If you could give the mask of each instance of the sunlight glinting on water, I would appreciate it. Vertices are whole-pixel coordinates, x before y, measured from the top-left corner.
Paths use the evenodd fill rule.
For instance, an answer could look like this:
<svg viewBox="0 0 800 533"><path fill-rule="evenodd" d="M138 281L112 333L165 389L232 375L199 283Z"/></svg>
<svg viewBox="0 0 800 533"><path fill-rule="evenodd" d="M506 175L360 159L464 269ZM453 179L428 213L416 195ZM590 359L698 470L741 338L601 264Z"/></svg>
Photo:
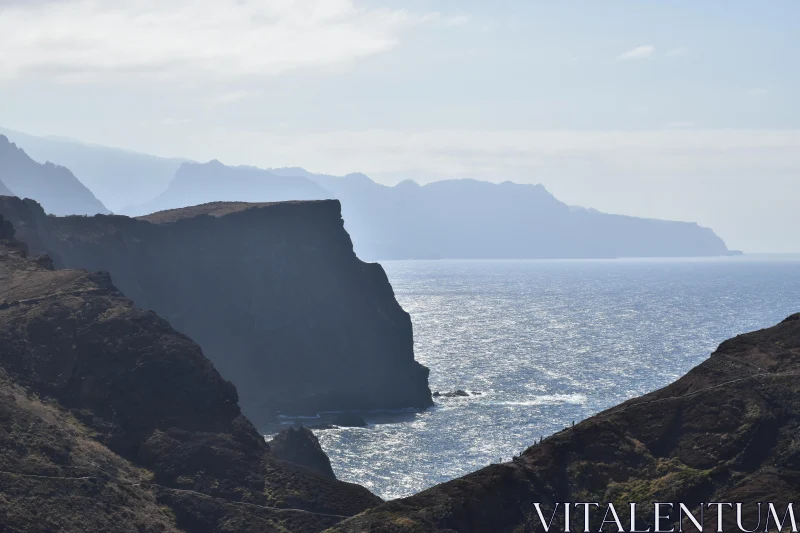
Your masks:
<svg viewBox="0 0 800 533"><path fill-rule="evenodd" d="M743 332L769 326L800 310L800 257L781 259L739 257L714 260L568 261L400 261L383 263L399 301L413 317L416 359L430 368L430 389L444 392L462 389L475 393L468 397L437 398L435 407L423 413L377 414L366 417L371 427L316 431L339 479L361 484L386 499L406 496L502 459L506 462L539 439L607 408L670 383L707 357L721 341Z"/></svg>

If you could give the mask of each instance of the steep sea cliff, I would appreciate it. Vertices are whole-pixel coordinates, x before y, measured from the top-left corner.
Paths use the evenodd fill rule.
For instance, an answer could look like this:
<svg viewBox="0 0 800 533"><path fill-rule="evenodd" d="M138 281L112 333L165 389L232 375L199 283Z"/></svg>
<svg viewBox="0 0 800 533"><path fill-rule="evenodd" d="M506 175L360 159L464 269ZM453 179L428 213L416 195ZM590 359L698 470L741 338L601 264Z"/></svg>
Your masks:
<svg viewBox="0 0 800 533"><path fill-rule="evenodd" d="M153 310L198 343L223 376L236 384L244 412L258 425L266 424L279 413L310 414L326 410L423 408L433 405L427 383L428 370L414 360L412 325L408 314L398 305L382 266L359 261L343 225L338 201L294 202L271 204L217 203L159 213L138 219L119 216L71 217L47 217L36 202L6 197L0 198L0 211L14 223L33 251L49 253L58 267L107 271L119 289L141 307Z"/></svg>

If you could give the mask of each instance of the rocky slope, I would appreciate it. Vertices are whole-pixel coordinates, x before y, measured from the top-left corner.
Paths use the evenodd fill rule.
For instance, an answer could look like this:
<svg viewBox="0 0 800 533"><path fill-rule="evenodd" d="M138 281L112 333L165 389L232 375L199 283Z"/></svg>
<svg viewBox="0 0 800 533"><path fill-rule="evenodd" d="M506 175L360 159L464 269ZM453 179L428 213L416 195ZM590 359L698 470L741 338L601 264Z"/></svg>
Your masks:
<svg viewBox="0 0 800 533"><path fill-rule="evenodd" d="M30 158L23 150L12 143L4 135L0 135L0 179L15 196L35 199L42 205L47 213L59 215L81 214L92 215L99 213L108 214L108 210L67 168L50 163L40 164Z"/></svg>
<svg viewBox="0 0 800 533"><path fill-rule="evenodd" d="M57 266L109 271L115 284L140 307L151 309L198 342L223 376L236 384L245 414L259 426L274 418L276 412L306 414L329 410L425 407L432 405L426 369L414 360L411 319L397 302L381 265L364 263L355 256L350 238L344 230L338 201L267 204L219 203L160 213L139 219L115 216L48 218L35 202L0 197L0 212L10 219L34 251L50 253Z"/></svg>
<svg viewBox="0 0 800 533"><path fill-rule="evenodd" d="M782 518L788 503L800 499L800 397L797 384L800 373L800 313L773 327L726 340L710 358L673 384L645 396L631 400L550 437L532 447L510 463L492 466L405 499L390 502L336 526L334 532L448 532L491 533L543 531L532 502L543 503L548 520L555 502L600 502L604 511L608 501L614 504L626 529L629 523L629 502L639 502L639 524L653 524L653 502L683 502L698 516L699 502L742 502L746 506L744 526L751 530L757 524L757 502L764 502L760 532L766 525L766 502L773 502ZM735 511L723 510L724 531L737 531ZM704 512L705 531L716 531L716 510ZM573 531L583 529L583 510L572 514ZM591 514L591 531L597 531L603 515ZM557 515L552 531L563 531L563 515ZM606 531L617 529L606 524Z"/></svg>
<svg viewBox="0 0 800 533"><path fill-rule="evenodd" d="M380 501L366 490L280 460L238 408L236 388L221 377L196 344L151 311L139 310L113 286L107 274L72 270L53 270L47 259L26 257L26 245L14 240L11 226L0 219L0 464L0 525L4 531L228 531L295 532L319 531Z"/></svg>
<svg viewBox="0 0 800 533"><path fill-rule="evenodd" d="M281 460L309 468L326 476L335 479L335 475L328 457L324 452L318 440L311 430L302 426L297 428L291 427L280 432L269 441L270 448L274 455Z"/></svg>

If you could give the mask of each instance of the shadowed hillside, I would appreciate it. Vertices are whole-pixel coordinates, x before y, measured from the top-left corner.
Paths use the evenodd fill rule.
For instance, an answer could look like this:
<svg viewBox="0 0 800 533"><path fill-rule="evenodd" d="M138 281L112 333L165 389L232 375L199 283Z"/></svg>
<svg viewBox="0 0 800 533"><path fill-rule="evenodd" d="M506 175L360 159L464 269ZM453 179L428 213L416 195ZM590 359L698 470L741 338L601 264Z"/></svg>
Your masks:
<svg viewBox="0 0 800 533"><path fill-rule="evenodd" d="M29 258L26 245L14 239L13 227L0 217L0 476L0 530L29 532L72 531L178 532L317 532L381 501L365 489L278 459L250 422L240 413L235 386L221 377L196 344L151 311L138 309L111 284L108 274L71 270L54 270L48 258Z"/></svg>

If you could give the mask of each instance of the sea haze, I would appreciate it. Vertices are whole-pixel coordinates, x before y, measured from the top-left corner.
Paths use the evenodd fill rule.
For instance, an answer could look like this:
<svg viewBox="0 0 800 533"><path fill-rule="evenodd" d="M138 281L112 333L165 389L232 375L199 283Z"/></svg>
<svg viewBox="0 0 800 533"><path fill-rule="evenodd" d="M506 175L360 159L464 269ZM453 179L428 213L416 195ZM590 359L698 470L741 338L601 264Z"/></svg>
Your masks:
<svg viewBox="0 0 800 533"><path fill-rule="evenodd" d="M367 417L370 427L316 431L339 479L364 485L385 499L403 497L495 462L508 460L539 439L623 401L669 384L707 357L721 341L741 333L773 325L800 308L800 256L747 256L735 258L677 260L540 261L391 261L383 262L399 301L411 315L414 326L416 358L431 369L430 383L432 391L464 390L483 393L464 398L437 398L435 407L423 413L375 413Z"/></svg>

